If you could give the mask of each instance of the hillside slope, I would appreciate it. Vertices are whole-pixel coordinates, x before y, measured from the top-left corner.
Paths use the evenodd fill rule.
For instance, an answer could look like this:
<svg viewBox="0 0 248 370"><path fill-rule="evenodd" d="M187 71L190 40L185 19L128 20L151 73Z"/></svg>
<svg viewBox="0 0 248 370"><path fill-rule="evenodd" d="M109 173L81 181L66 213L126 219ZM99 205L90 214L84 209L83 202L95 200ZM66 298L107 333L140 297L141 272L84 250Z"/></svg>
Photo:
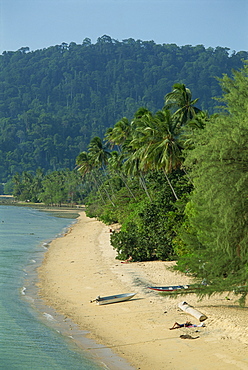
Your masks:
<svg viewBox="0 0 248 370"><path fill-rule="evenodd" d="M130 119L139 107L144 106L154 112L163 106L165 94L170 92L174 83L181 82L192 90L194 98L199 98L199 108L213 113L217 103L211 98L222 94L216 77L221 77L223 73L231 74L231 70L242 68L242 59L248 59L248 52L229 53L227 48L206 48L202 45L194 46L188 45L180 47L174 44L156 44L152 41L145 41L130 39L119 42L105 35L99 38L94 45L90 39L85 39L82 44L71 43L52 46L46 49L30 52L28 48L24 47L15 52L4 52L0 57L0 181L4 182L16 172L33 171L39 167L48 170L67 168L72 169L75 165L75 159L79 152L86 149L91 138L97 135L103 137L107 128L111 127L124 116Z"/></svg>

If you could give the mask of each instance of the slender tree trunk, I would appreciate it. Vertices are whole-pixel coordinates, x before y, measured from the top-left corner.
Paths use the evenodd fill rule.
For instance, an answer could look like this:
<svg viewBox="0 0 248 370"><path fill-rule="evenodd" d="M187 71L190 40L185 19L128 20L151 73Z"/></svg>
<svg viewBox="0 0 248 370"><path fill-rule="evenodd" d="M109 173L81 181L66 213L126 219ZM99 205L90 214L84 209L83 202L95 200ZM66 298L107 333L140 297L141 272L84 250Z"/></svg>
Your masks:
<svg viewBox="0 0 248 370"><path fill-rule="evenodd" d="M140 182L142 186L145 191L146 194L149 200L152 201L152 200L149 193L147 188L145 182L143 174L142 174L139 176Z"/></svg>
<svg viewBox="0 0 248 370"><path fill-rule="evenodd" d="M106 202L99 188L100 188L100 187L97 182L96 178L91 174L92 178L95 183L96 187L98 190L101 198L104 204L106 204Z"/></svg>
<svg viewBox="0 0 248 370"><path fill-rule="evenodd" d="M117 173L121 178L124 184L133 198L136 199L132 191L128 185L125 178L122 174L117 172Z"/></svg>
<svg viewBox="0 0 248 370"><path fill-rule="evenodd" d="M191 183L193 185L194 185L192 180L186 170L182 165L181 167L187 177Z"/></svg>
<svg viewBox="0 0 248 370"><path fill-rule="evenodd" d="M106 194L109 200L114 207L115 207L115 205L112 200L109 194L104 185L104 183L103 185L100 181L100 187L101 185ZM101 195L101 193L98 185L98 189ZM95 180L96 182L96 179Z"/></svg>
<svg viewBox="0 0 248 370"><path fill-rule="evenodd" d="M176 193L169 179L165 170L164 169L164 173L167 181L172 191L174 196L175 196L176 200L180 199L178 198Z"/></svg>
<svg viewBox="0 0 248 370"><path fill-rule="evenodd" d="M106 180L108 178L108 180L111 191L113 198L116 198L114 192L110 179L108 177L109 177L106 170L105 166L103 164L102 169L103 167L103 171L106 177Z"/></svg>

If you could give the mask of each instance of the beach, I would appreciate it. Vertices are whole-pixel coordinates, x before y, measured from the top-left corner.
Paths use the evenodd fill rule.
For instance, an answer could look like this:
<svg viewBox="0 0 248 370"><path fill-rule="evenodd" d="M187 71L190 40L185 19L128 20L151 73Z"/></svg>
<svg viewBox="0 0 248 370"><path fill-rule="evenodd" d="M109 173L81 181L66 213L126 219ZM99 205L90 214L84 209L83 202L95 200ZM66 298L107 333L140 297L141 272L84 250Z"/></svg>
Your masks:
<svg viewBox="0 0 248 370"><path fill-rule="evenodd" d="M52 241L45 255L42 265L38 270L39 280L39 294L47 305L54 309L66 319L71 319L83 331L88 332L87 337L94 341L88 349L90 352L98 351L100 344L128 362L134 369L149 370L190 370L194 369L205 370L211 369L226 370L237 369L248 370L248 307L240 308L236 296L217 295L200 301L194 294L173 299L161 296L158 292L150 290L148 286L186 285L191 283L190 277L173 271L169 268L174 262L155 261L123 263L115 258L116 253L110 244L110 227L92 218L88 218L83 211L78 211L80 215L77 221L64 236ZM207 316L204 327L184 327L174 330L169 329L175 322L184 323L189 320L194 324L201 324L197 319L181 310L178 306L181 301L185 301ZM138 293L129 301L107 305L97 305L93 300L97 297L131 292ZM187 334L192 338L181 338Z"/></svg>

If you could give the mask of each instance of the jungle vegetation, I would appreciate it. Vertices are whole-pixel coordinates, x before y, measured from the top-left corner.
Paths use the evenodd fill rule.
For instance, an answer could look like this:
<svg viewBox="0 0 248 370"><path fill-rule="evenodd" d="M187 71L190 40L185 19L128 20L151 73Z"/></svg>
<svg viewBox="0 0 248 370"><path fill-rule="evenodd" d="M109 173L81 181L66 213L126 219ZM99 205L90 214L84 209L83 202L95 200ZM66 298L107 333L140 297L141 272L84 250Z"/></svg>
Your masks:
<svg viewBox="0 0 248 370"><path fill-rule="evenodd" d="M104 34L94 45L88 37L80 44L73 43L57 45L31 52L28 47L23 47L16 51L5 51L0 57L0 183L6 183L15 173L30 172L34 175L38 167L47 172L74 169L76 156L82 151L86 151L91 139L97 136L103 139L106 130L124 117L130 120L139 107L144 107L154 114L163 106L163 96L170 91L175 83L184 83L199 99L198 108L213 114L217 103L212 97L221 96L221 89L215 77L222 77L223 73L231 74L232 69L236 70L242 67L242 59L248 59L248 53L244 51L236 52L223 47L206 48L202 45L193 46L187 45L180 47L174 44L158 44L154 42L129 39L118 41Z"/></svg>
<svg viewBox="0 0 248 370"><path fill-rule="evenodd" d="M219 82L224 94L218 101L222 108L218 114L209 115L197 107L198 99L192 99L191 91L182 84L174 84L172 92L165 95L165 101L162 109L153 114L146 108L138 109L131 120L124 118L116 123L113 128L108 129L105 136L106 144L118 149L110 151L100 138L92 138L87 152L82 152L77 158L78 169L85 181L90 181L96 188L90 193L87 200L89 215L95 216L107 223L118 222L122 225L121 231L112 233L111 241L118 254L118 258L125 259L131 256L136 261L159 259L166 260L177 260L177 269L195 276L196 281L207 283L197 292L202 295L226 291L233 291L238 295L240 304L244 305L248 290L248 134L248 64L245 62L244 68L233 72L232 79L225 74ZM105 180L96 175L100 168Z"/></svg>
<svg viewBox="0 0 248 370"><path fill-rule="evenodd" d="M80 202L86 204L88 217L96 217L107 224L117 223L121 224L121 230L111 234L111 242L116 251L119 259L125 259L132 255L133 261L156 260L177 260L176 269L193 275L198 283L205 282L198 294L202 295L225 291L234 291L239 297L240 304L244 305L248 290L248 252L247 248L248 190L248 62L242 62L242 66L222 75L216 80L222 93L213 95L217 98L211 108L206 109L199 98L191 88L181 81L172 83L172 90L168 89L159 108L140 100L131 113L117 117L112 125L108 122L103 135L90 135L88 143L74 158L73 170L67 168L44 171L42 166L35 172L31 170L21 171L21 166L13 178L13 192L18 199L44 202L46 204L59 204L63 202ZM103 44L113 44L105 40ZM214 106L218 106L218 110L213 110Z"/></svg>

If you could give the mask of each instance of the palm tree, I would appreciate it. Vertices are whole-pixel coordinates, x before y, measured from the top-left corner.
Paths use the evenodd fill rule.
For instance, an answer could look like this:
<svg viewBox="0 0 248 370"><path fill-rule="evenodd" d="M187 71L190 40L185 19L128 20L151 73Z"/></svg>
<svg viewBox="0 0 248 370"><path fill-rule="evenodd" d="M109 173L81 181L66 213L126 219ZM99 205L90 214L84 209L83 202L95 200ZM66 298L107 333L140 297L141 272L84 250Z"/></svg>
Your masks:
<svg viewBox="0 0 248 370"><path fill-rule="evenodd" d="M86 151L83 151L77 156L76 161L77 168L78 170L82 176L82 177L86 177L87 174L90 174L91 178L95 184L96 187L99 191L99 193L104 203L105 203L104 197L99 189L100 188L100 184L98 184L97 178L98 177L94 176L94 167L93 162L89 155Z"/></svg>
<svg viewBox="0 0 248 370"><path fill-rule="evenodd" d="M77 168L79 172L80 172L82 176L84 176L88 173L92 171L93 167L92 162L87 152L85 151L83 151L77 156L76 161Z"/></svg>
<svg viewBox="0 0 248 370"><path fill-rule="evenodd" d="M90 141L89 148L89 156L95 167L105 168L105 167L108 162L108 158L110 155L109 151L107 149L103 144L101 139L99 137L95 137Z"/></svg>
<svg viewBox="0 0 248 370"><path fill-rule="evenodd" d="M144 177L145 172L140 166L140 159L135 157L135 151L131 152L130 150L123 165L124 172L129 176L132 177L138 177L141 186L144 190L149 200L152 201L152 199L147 188L145 180L145 175Z"/></svg>
<svg viewBox="0 0 248 370"><path fill-rule="evenodd" d="M128 119L124 117L116 123L113 128L108 129L105 136L107 140L111 145L112 147L116 144L120 148L130 136L131 130L131 126Z"/></svg>
<svg viewBox="0 0 248 370"><path fill-rule="evenodd" d="M129 135L126 139L122 144L122 152L125 159L123 165L123 169L126 174L131 177L134 176L139 178L140 185L144 190L147 196L150 201L152 200L146 185L145 178L145 170L141 168L140 163L140 159L136 153L138 148L140 148L138 134L142 135L142 130L137 131L138 122L141 127L142 123L145 128L144 120L144 116L151 114L146 108L140 108L134 115L135 119L131 122L129 132L128 130ZM135 144L136 140L138 142ZM141 119L143 116L143 120Z"/></svg>
<svg viewBox="0 0 248 370"><path fill-rule="evenodd" d="M111 127L109 128L108 128L105 134L106 141L108 142L111 149L114 149L112 148L116 145L115 144L114 140L112 136L113 136L113 128Z"/></svg>
<svg viewBox="0 0 248 370"><path fill-rule="evenodd" d="M39 197L39 193L42 192L42 182L44 178L44 173L42 169L40 168L39 167L36 171L36 174L33 180L31 188L32 192L32 201L33 201L37 202Z"/></svg>
<svg viewBox="0 0 248 370"><path fill-rule="evenodd" d="M132 191L128 185L126 177L123 172L122 170L123 164L123 159L121 155L116 151L112 151L114 152L111 152L111 156L108 161L108 168L109 166L111 171L112 169L121 179L128 190L131 196L135 199L135 196Z"/></svg>
<svg viewBox="0 0 248 370"><path fill-rule="evenodd" d="M97 168L102 168L106 178L107 178L106 166L108 163L108 158L110 157L110 153L107 148L108 147L104 146L102 141L99 137L95 137L90 141L89 148L89 156L91 160L94 167ZM112 204L114 206L115 206L106 188L106 186L103 186L104 191L105 191L108 198ZM114 194L114 192L110 180L109 183L112 194Z"/></svg>
<svg viewBox="0 0 248 370"><path fill-rule="evenodd" d="M136 112L134 115L134 118L135 120L144 118L146 116L151 116L152 114L148 109L144 107L140 107Z"/></svg>
<svg viewBox="0 0 248 370"><path fill-rule="evenodd" d="M140 159L140 168L142 168L146 171L149 169L163 170L168 183L176 199L178 198L174 189L168 177L168 173L170 173L181 166L182 160L182 154L181 156L182 147L179 140L179 136L180 132L176 121L173 120L169 111L164 109L158 112L154 116L150 113L145 115L136 122L136 127L135 131L136 135L130 144L136 150L133 156L134 159Z"/></svg>
<svg viewBox="0 0 248 370"><path fill-rule="evenodd" d="M165 170L165 173L171 173L175 169L180 168L182 161L182 157L181 153L182 149L182 145L180 143L180 132L175 121L174 122L169 111L168 110L164 110L156 113L154 117L153 124L146 129L149 136L150 141L150 145L148 159L150 155L150 160L154 159L156 169L161 169Z"/></svg>
<svg viewBox="0 0 248 370"><path fill-rule="evenodd" d="M12 180L14 184L13 193L14 197L18 197L17 198L21 195L23 188L22 179L20 174L18 173L17 173L13 176Z"/></svg>
<svg viewBox="0 0 248 370"><path fill-rule="evenodd" d="M165 95L165 104L164 109L174 109L175 111L173 115L181 126L185 124L190 120L194 118L194 116L201 110L194 106L199 99L192 100L192 94L190 89L186 88L184 84L178 83L173 85L173 91Z"/></svg>

